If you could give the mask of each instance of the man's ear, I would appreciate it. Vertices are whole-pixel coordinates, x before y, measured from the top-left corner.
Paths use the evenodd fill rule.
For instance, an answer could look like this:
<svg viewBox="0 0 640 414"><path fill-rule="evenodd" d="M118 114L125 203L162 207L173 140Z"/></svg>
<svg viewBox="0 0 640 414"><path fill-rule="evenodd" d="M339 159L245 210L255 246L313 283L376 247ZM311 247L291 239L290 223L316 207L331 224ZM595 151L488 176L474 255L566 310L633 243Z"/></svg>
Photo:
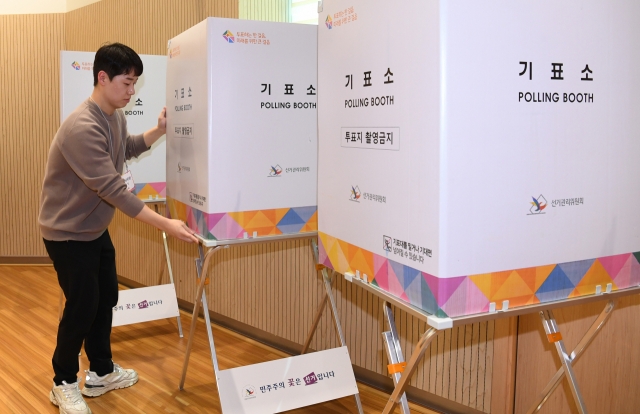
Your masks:
<svg viewBox="0 0 640 414"><path fill-rule="evenodd" d="M98 83L103 86L105 86L105 85L109 79L109 78L108 74L104 71L100 71L98 74Z"/></svg>

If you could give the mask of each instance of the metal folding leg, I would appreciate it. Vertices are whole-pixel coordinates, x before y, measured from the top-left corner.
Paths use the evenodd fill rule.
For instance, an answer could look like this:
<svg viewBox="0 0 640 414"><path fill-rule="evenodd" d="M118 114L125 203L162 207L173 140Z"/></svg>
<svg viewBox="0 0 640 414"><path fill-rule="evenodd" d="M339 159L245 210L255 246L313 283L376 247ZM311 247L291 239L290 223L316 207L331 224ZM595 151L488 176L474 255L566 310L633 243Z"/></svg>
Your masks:
<svg viewBox="0 0 640 414"><path fill-rule="evenodd" d="M609 318L615 306L615 300L610 300L580 341L572 353L567 355L566 350L552 311L541 311L540 316L546 333L550 342L555 343L562 365L531 407L526 414L532 414L539 411L552 393L560 383L563 377L567 377L572 394L577 407L580 413L588 413L578 387L572 367L573 363L584 351L590 344Z"/></svg>
<svg viewBox="0 0 640 414"><path fill-rule="evenodd" d="M163 245L164 247L165 257L168 273L169 275L170 283L175 285L173 275L171 262L170 258L166 233L162 230ZM177 319L178 331L180 339L183 337L183 333L180 314L178 314ZM155 212L159 214L158 205L154 203ZM159 284L161 284L163 275L164 267L162 271L161 271Z"/></svg>
<svg viewBox="0 0 640 414"><path fill-rule="evenodd" d="M301 354L305 354L309 347L311 341L319 323L321 317L326 306L328 300L328 296L326 294L318 307L313 322L301 351Z"/></svg>
<svg viewBox="0 0 640 414"><path fill-rule="evenodd" d="M437 329L431 327L421 336L408 362L406 367L396 385L383 411L383 414L387 414L392 413L397 403L399 403L404 392L409 383L410 379L417 368L419 362L423 356L430 343L437 333Z"/></svg>
<svg viewBox="0 0 640 414"><path fill-rule="evenodd" d="M383 308L390 330L382 333L386 348L388 359L393 366L404 362L404 357L400 346L400 342L396 327L392 309L390 304L385 301L383 307ZM410 414L410 411L405 393L403 392L399 402L402 412L405 414ZM395 384L397 384L401 377L401 371L391 374Z"/></svg>
<svg viewBox="0 0 640 414"><path fill-rule="evenodd" d="M205 255L203 245L199 244L199 258L195 260L196 264L197 277L199 282L196 295L187 345L179 389L182 390L184 386L190 355L192 349L195 330L199 312L199 308L200 302L202 302L203 310L209 342L215 378L218 385L218 377L219 369L212 331L207 302L206 293L204 290L205 282L207 279L207 273L211 256L221 248L215 247L209 249Z"/></svg>
<svg viewBox="0 0 640 414"><path fill-rule="evenodd" d="M333 277L336 273L332 270L330 276L325 267L321 267L321 272L325 289L325 296L318 307L312 326L305 341L301 354L305 353L315 332L320 319L327 302L330 302L331 313L333 317L334 325L340 341L341 346L346 346L346 342L338 315L337 309L333 295L331 286ZM316 263L318 263L318 249L317 242L312 239L311 242L311 247ZM363 414L362 404L358 392L354 396L359 414Z"/></svg>

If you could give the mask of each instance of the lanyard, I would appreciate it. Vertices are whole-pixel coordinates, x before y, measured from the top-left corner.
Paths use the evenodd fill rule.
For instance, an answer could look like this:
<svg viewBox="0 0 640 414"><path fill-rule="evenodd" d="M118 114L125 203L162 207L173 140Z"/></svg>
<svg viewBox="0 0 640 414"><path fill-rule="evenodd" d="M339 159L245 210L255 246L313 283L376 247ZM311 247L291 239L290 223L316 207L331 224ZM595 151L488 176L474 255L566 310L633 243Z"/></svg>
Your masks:
<svg viewBox="0 0 640 414"><path fill-rule="evenodd" d="M89 98L98 108L103 118L106 122L108 127L108 133L110 148L110 154L115 167L115 158L114 160L115 155L113 150L113 146L112 142L113 140L110 127L110 124L101 108L90 96ZM126 167L126 171L129 171L128 165L126 160L124 143L122 138L121 141L123 152L124 162ZM116 115L116 119L118 124L118 129L120 129L120 124L118 115L117 110L113 113Z"/></svg>

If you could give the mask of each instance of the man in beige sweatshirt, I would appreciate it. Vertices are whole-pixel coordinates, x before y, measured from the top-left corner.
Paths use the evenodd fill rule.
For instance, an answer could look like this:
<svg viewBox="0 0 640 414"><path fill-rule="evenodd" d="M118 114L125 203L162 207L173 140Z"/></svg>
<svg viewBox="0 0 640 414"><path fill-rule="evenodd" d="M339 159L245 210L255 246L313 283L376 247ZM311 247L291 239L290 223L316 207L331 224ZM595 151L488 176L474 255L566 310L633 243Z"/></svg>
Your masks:
<svg viewBox="0 0 640 414"><path fill-rule="evenodd" d="M166 218L155 213L127 189L125 178L129 173L124 160L139 156L165 133L166 125L165 109L159 116L157 125L141 135L130 135L127 131L126 118L120 109L126 106L135 92L135 85L143 70L142 61L132 49L122 44L115 43L101 47L96 53L93 70L94 78L94 89L90 97L79 106L62 124L51 145L44 178L39 219L40 228L47 251L54 264L59 283L66 297L64 312L58 328L57 343L52 360L54 373L54 381L49 400L59 408L61 413L92 413L81 395L95 397L111 390L131 386L137 382L138 376L134 370L122 368L112 361L110 342L112 311L118 300L118 287L115 260L115 251L107 230L117 208L127 215L165 231L169 235L188 242L198 242L193 233L183 222ZM90 365L82 392L78 389L77 374L79 369L78 358L83 342Z"/></svg>

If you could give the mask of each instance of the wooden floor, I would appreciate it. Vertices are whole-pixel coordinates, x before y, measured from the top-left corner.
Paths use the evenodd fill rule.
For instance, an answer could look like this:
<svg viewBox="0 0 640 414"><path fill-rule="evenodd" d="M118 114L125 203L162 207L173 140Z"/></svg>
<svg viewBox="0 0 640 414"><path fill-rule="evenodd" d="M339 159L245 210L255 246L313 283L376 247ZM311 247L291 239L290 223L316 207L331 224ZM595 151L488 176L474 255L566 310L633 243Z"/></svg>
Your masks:
<svg viewBox="0 0 640 414"><path fill-rule="evenodd" d="M114 328L112 335L112 347L115 361L124 367L136 368L140 377L139 383L130 388L114 391L94 399L87 399L94 414L109 413L221 413L214 379L204 322L198 324L184 391L178 389L191 317L188 313L182 312L182 322L186 338L178 338L176 319L150 322ZM54 349L57 325L59 290L54 270L50 267L0 266L0 413L57 413L58 409L49 402L48 393L52 383L51 355ZM213 329L220 368L224 369L277 359L288 355L213 324ZM289 412L299 414L356 413L353 396ZM388 395L362 384L358 384L365 413L380 413L388 399ZM433 411L411 404L412 413L433 413ZM81 359L81 373L89 366L84 355Z"/></svg>

